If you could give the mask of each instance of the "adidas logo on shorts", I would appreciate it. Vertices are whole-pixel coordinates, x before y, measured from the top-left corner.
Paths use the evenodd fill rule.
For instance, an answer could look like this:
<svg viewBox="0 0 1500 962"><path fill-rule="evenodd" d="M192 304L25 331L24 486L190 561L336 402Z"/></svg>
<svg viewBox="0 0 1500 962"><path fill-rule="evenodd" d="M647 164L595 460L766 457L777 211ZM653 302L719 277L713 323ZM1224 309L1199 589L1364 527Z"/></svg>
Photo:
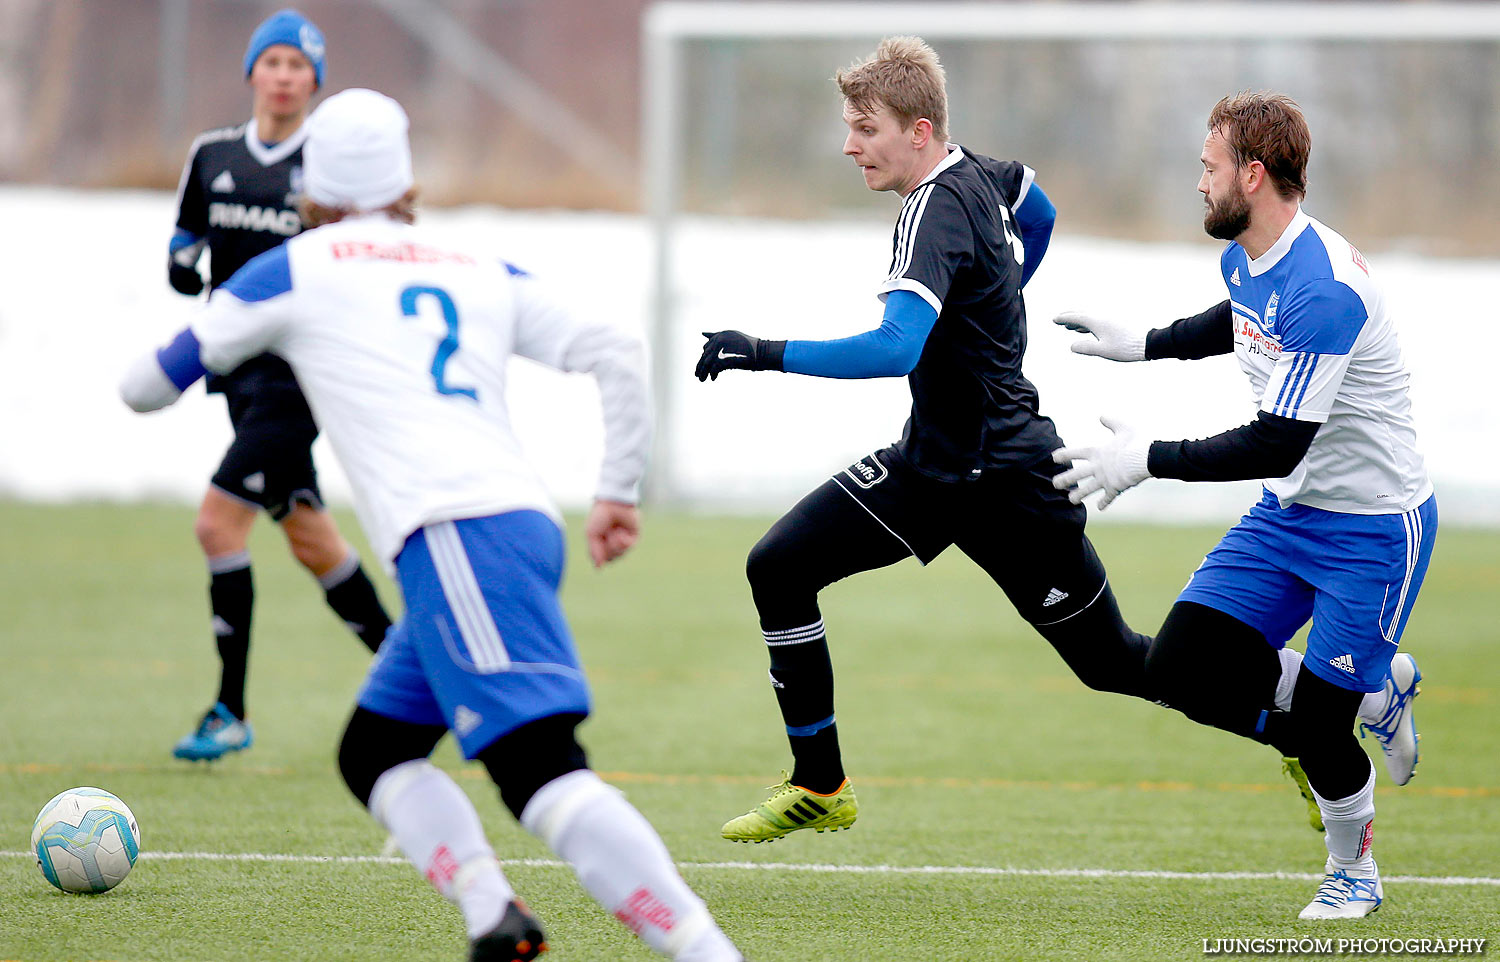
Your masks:
<svg viewBox="0 0 1500 962"><path fill-rule="evenodd" d="M456 707L454 715L453 730L460 736L469 734L481 724L483 720L481 715L464 705L460 704Z"/></svg>
<svg viewBox="0 0 1500 962"><path fill-rule="evenodd" d="M1065 599L1069 596L1067 592L1064 592L1056 588L1051 588L1048 593L1042 604L1045 607L1049 607L1058 603Z"/></svg>
<svg viewBox="0 0 1500 962"><path fill-rule="evenodd" d="M1356 670L1352 659L1352 655L1346 654L1330 659L1329 664L1338 669L1352 675Z"/></svg>

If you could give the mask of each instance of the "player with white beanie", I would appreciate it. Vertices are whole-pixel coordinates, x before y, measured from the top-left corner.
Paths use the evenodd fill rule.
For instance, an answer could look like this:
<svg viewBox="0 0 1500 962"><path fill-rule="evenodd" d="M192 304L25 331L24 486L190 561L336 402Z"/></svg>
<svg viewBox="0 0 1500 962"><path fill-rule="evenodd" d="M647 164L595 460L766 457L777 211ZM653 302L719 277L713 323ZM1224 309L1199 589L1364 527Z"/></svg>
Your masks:
<svg viewBox="0 0 1500 962"><path fill-rule="evenodd" d="M433 886L463 911L473 960L530 960L547 949L540 925L509 885L466 793L427 757L450 728L466 758L482 761L512 814L574 868L583 886L609 912L660 954L684 962L734 962L743 958L680 876L658 834L624 796L593 773L573 732L590 710L590 694L557 595L565 559L560 513L522 456L506 410L507 361L518 354L562 370L593 373L600 387L605 428L605 456L585 535L596 567L621 557L638 538L637 491L649 444L649 395L642 342L604 322L576 319L530 274L488 251L411 222L414 191L407 116L396 101L370 90L350 89L327 99L308 120L303 210L319 226L247 265L170 345L139 360L121 387L127 403L140 412L166 406L205 371L226 369L247 353L273 349L290 362L351 481L361 522L400 583L407 610L376 657L342 741L338 760L344 780Z"/></svg>

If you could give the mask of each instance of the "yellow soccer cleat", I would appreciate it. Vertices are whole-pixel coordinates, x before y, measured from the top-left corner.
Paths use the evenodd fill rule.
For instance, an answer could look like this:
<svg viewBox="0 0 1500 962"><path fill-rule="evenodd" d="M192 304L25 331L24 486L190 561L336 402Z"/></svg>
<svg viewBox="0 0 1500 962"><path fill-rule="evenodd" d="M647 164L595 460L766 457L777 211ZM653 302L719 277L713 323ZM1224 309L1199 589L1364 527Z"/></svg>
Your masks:
<svg viewBox="0 0 1500 962"><path fill-rule="evenodd" d="M1325 828L1319 806L1313 793L1306 775L1298 759L1284 756L1282 760L1283 773L1292 779L1298 790L1308 807L1310 824L1313 829L1319 832L1324 832Z"/></svg>
<svg viewBox="0 0 1500 962"><path fill-rule="evenodd" d="M850 828L857 818L857 803L850 781L846 778L837 791L826 795L812 792L792 784L788 773L783 770L781 783L775 787L770 797L751 811L727 822L721 830L722 837L730 841L759 843L778 839L798 829L813 829L818 833Z"/></svg>

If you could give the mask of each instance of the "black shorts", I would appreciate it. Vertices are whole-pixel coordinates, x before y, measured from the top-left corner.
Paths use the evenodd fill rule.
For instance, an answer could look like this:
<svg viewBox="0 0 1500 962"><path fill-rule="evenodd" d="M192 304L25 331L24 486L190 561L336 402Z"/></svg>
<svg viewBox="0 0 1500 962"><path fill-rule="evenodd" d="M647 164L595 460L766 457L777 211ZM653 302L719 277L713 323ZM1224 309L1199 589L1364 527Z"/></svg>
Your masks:
<svg viewBox="0 0 1500 962"><path fill-rule="evenodd" d="M306 402L294 380L275 378L236 379L222 387L235 435L211 483L226 494L249 505L264 508L273 520L282 521L299 502L320 510L323 506L310 447L320 433Z"/></svg>
<svg viewBox="0 0 1500 962"><path fill-rule="evenodd" d="M1039 627L1065 620L1091 604L1105 588L1105 573L1084 533L1087 510L1052 485L1052 476L1065 469L1048 458L1029 466L988 470L981 478L954 482L940 481L917 472L891 447L867 456L835 475L831 481L924 565L954 544L992 577L1027 621Z"/></svg>

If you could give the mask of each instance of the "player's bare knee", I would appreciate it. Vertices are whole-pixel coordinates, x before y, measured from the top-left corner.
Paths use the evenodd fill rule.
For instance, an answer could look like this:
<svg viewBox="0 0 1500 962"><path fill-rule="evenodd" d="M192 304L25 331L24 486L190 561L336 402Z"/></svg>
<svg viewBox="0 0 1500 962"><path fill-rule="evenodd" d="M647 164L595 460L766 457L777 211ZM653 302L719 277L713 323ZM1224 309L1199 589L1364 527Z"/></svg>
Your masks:
<svg viewBox="0 0 1500 962"><path fill-rule="evenodd" d="M247 538L240 527L215 513L200 511L194 522L194 535L205 555L211 558L231 554L245 550L247 543Z"/></svg>
<svg viewBox="0 0 1500 962"><path fill-rule="evenodd" d="M295 560L314 575L320 577L337 566L344 559L348 549L341 544L333 545L292 537L288 537L289 547Z"/></svg>
<svg viewBox="0 0 1500 962"><path fill-rule="evenodd" d="M348 555L350 548L340 535L330 519L324 513L300 506L280 522L291 553L296 561L313 574L320 577L338 566Z"/></svg>

